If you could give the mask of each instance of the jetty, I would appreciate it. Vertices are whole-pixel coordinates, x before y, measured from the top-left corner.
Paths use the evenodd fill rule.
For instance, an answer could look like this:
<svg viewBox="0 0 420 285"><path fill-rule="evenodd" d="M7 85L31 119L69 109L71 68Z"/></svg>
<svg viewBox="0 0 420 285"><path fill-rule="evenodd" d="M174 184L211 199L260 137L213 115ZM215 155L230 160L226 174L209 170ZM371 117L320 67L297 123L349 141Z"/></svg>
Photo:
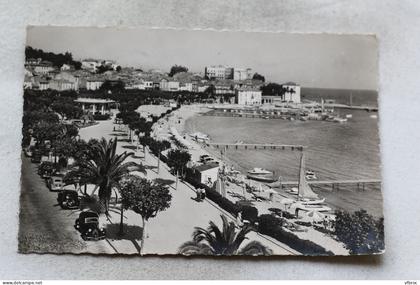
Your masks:
<svg viewBox="0 0 420 285"><path fill-rule="evenodd" d="M367 106L361 105L359 106L342 104L334 103L324 103L324 107L331 108L345 109L360 110L364 110L370 112L376 112L378 111L378 107L376 106L371 106L365 105Z"/></svg>
<svg viewBox="0 0 420 285"><path fill-rule="evenodd" d="M237 150L281 150L302 151L308 147L301 145L274 144L258 144L236 143L204 143L208 146L214 147L214 148L218 149L222 149L226 150L230 149Z"/></svg>
<svg viewBox="0 0 420 285"><path fill-rule="evenodd" d="M330 185L332 190L338 190L341 184L342 185L356 185L358 189L365 190L365 185L368 184L380 184L382 180L378 179L357 179L353 180L317 180L307 181L308 184L313 185ZM297 181L278 181L271 184L273 185L275 183L276 187L280 188L286 186L286 187L297 186L299 182Z"/></svg>

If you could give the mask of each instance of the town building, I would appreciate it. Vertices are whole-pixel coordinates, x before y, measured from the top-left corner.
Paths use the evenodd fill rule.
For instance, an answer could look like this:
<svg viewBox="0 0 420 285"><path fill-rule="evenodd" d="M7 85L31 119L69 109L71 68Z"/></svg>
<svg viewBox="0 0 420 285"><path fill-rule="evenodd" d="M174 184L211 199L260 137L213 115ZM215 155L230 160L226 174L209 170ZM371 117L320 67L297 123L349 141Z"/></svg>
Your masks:
<svg viewBox="0 0 420 285"><path fill-rule="evenodd" d="M160 87L159 85L160 90L165 91L170 91L174 92L175 91L179 91L180 87L180 85L178 81L174 81L163 78L160 82Z"/></svg>
<svg viewBox="0 0 420 285"><path fill-rule="evenodd" d="M205 67L205 75L208 79L212 80L219 79L232 79L233 77L233 68L225 66L219 65L217 66L211 66Z"/></svg>
<svg viewBox="0 0 420 285"><path fill-rule="evenodd" d="M235 103L241 105L261 105L262 103L262 91L254 88L242 88L236 90L235 99Z"/></svg>
<svg viewBox="0 0 420 285"><path fill-rule="evenodd" d="M60 69L62 71L67 71L74 70L74 69L73 65L67 64L63 64Z"/></svg>
<svg viewBox="0 0 420 285"><path fill-rule="evenodd" d="M217 180L218 178L219 169L219 165L220 164L212 162L214 163L208 163L192 167L192 178L197 182L212 187Z"/></svg>
<svg viewBox="0 0 420 285"><path fill-rule="evenodd" d="M244 68L234 68L233 75L233 79L237 81L248 80L248 79L252 79L252 69L250 68L242 69Z"/></svg>
<svg viewBox="0 0 420 285"><path fill-rule="evenodd" d="M49 81L49 88L53 90L61 91L70 90L76 90L76 86L75 83L65 79L53 79Z"/></svg>
<svg viewBox="0 0 420 285"><path fill-rule="evenodd" d="M289 82L287 83L281 84L285 91L284 96L284 101L289 102L297 103L301 103L301 86L293 82Z"/></svg>
<svg viewBox="0 0 420 285"><path fill-rule="evenodd" d="M111 110L115 105L115 101L107 99L87 98L79 98L74 101L75 102L80 105L83 111L90 114L103 114L101 115L109 114Z"/></svg>
<svg viewBox="0 0 420 285"><path fill-rule="evenodd" d="M101 87L104 82L104 80L102 79L96 78L86 79L86 89L89 90L97 90Z"/></svg>
<svg viewBox="0 0 420 285"><path fill-rule="evenodd" d="M45 75L55 70L51 62L47 61L42 61L39 63L31 66L36 74L40 74Z"/></svg>
<svg viewBox="0 0 420 285"><path fill-rule="evenodd" d="M86 59L82 61L81 69L87 70L91 72L96 72L98 67L101 65L101 62L97 60L93 59Z"/></svg>

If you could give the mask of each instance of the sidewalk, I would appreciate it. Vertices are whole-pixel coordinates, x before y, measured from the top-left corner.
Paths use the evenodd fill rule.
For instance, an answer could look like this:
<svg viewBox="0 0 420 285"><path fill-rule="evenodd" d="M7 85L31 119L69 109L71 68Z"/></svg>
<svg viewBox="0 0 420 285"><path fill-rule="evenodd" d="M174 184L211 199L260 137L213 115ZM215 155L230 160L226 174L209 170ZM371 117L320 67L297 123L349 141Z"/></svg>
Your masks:
<svg viewBox="0 0 420 285"><path fill-rule="evenodd" d="M194 190L179 180L178 185L178 189L175 191L175 183L176 179L169 171L166 165L161 162L159 176L156 172L157 158L146 152L146 162L141 158L130 158L130 160L143 163L147 168L147 178L152 179L159 178L169 185L172 196L171 206L166 211L158 213L156 217L149 220L146 227L147 238L144 243L143 254L176 254L180 246L185 242L190 240L195 226L207 228L210 220L214 222L218 225L222 225L220 215L226 213L209 200L200 203L193 200L195 196ZM108 240L118 253L134 254L138 253L141 233L141 216L131 211L124 211L124 217L125 227L129 226L129 233L125 239L117 240ZM114 124L112 120L102 121L97 125L84 129L80 129L80 137L85 140L104 137L108 140L117 137L113 133ZM268 247L272 249L274 254L285 255L300 254L279 242L274 242L256 233L252 233L248 236L250 241L257 240ZM115 229L119 224L120 217L119 211L111 213L112 228ZM130 146L130 143L123 142L119 142L117 146L117 153L131 150L125 147ZM144 157L143 153L139 151L134 154L138 157ZM227 216L232 219L230 215Z"/></svg>

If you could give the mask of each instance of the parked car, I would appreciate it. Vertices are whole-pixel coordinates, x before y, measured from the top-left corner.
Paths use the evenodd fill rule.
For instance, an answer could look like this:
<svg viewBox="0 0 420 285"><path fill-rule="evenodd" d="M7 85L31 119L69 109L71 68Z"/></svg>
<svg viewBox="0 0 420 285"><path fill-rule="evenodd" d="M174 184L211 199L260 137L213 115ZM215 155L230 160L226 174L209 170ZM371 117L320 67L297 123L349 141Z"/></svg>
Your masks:
<svg viewBox="0 0 420 285"><path fill-rule="evenodd" d="M47 183L47 187L48 187L50 191L58 191L62 190L63 186L64 186L63 177L62 175L54 175L49 178L48 177Z"/></svg>
<svg viewBox="0 0 420 285"><path fill-rule="evenodd" d="M40 163L41 161L42 156L42 152L40 150L34 149L36 150L33 150L31 158L31 162L36 163Z"/></svg>
<svg viewBox="0 0 420 285"><path fill-rule="evenodd" d="M33 146L29 146L28 148L27 146L24 150L24 153L26 157L32 157L33 153L33 148L34 150Z"/></svg>
<svg viewBox="0 0 420 285"><path fill-rule="evenodd" d="M77 191L73 190L64 189L59 192L57 196L57 201L61 208L64 209L75 209L79 208L80 203Z"/></svg>
<svg viewBox="0 0 420 285"><path fill-rule="evenodd" d="M87 210L80 213L78 219L76 219L74 228L79 231L83 240L90 240L95 241L103 239L106 237L106 232L104 228L99 228L99 216L95 211Z"/></svg>

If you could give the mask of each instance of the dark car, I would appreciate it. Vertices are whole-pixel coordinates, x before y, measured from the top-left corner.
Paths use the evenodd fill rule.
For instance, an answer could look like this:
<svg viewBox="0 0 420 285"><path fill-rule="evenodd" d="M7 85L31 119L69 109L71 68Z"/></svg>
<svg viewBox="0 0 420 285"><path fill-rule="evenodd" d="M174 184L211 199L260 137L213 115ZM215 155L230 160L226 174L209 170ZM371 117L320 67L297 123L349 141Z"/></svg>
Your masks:
<svg viewBox="0 0 420 285"><path fill-rule="evenodd" d="M78 219L76 219L74 227L81 233L81 237L85 240L90 241L88 240L97 241L105 238L106 234L105 229L99 227L99 216L96 212L89 210L80 213Z"/></svg>
<svg viewBox="0 0 420 285"><path fill-rule="evenodd" d="M75 209L79 208L80 203L77 191L73 190L63 190L59 192L57 197L57 201L62 209Z"/></svg>
<svg viewBox="0 0 420 285"><path fill-rule="evenodd" d="M56 163L55 165L54 163L47 161L45 161L41 163L38 168L38 173L41 177L46 179L51 177L52 175L56 173L57 169Z"/></svg>
<svg viewBox="0 0 420 285"><path fill-rule="evenodd" d="M36 163L40 163L41 161L42 156L42 152L39 150L37 149L33 151L32 154L31 158L31 162Z"/></svg>

